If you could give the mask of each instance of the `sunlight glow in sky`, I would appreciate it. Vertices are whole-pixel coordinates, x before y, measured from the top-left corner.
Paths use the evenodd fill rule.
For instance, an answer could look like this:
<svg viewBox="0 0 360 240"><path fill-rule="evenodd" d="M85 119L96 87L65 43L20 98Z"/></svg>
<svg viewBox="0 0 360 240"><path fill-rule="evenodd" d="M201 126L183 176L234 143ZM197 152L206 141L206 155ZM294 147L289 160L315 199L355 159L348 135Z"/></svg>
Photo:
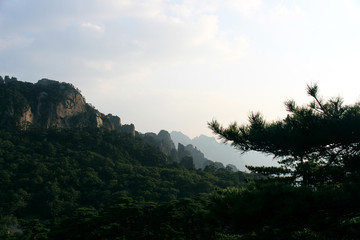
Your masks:
<svg viewBox="0 0 360 240"><path fill-rule="evenodd" d="M360 100L360 69L358 65L360 56L360 1L305 0L301 1L229 0L220 1L202 0L136 0L0 0L0 75L14 76L23 81L35 82L43 77L71 83L80 89L88 102L94 105L99 111L118 115L124 123L134 123L139 132L157 132L163 129L170 131L180 131L192 137L202 134L212 136L211 131L207 127L207 122L216 119L226 125L234 121L245 124L250 111L260 111L268 120L278 120L285 116L283 102L291 98L304 105L310 100L305 93L306 83L317 83L324 98L343 96L346 103L353 103Z"/></svg>

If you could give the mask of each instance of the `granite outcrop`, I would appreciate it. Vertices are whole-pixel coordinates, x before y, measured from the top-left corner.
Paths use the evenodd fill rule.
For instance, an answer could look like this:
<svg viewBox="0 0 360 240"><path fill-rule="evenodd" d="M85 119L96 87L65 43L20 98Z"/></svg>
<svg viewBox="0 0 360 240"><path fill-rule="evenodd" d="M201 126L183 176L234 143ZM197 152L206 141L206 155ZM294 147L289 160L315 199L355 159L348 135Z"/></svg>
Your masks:
<svg viewBox="0 0 360 240"><path fill-rule="evenodd" d="M71 84L43 78L36 83L32 83L19 81L14 77L5 76L4 78L0 76L0 126L5 127L26 129L31 126L50 128L92 127L105 128L111 130L118 130L129 133L135 136L135 126L132 124L122 126L120 117L110 114L105 115L86 102L80 91Z"/></svg>

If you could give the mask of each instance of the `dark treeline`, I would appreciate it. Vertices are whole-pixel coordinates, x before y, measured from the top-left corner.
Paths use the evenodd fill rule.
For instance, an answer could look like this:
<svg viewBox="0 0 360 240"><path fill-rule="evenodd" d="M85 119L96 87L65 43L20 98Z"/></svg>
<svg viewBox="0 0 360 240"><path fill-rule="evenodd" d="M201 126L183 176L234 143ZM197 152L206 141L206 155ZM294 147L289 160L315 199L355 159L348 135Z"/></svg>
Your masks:
<svg viewBox="0 0 360 240"><path fill-rule="evenodd" d="M165 239L285 239L359 239L359 218L354 211L358 206L358 201L360 200L359 185L349 184L336 188L322 188L315 190L308 187L293 187L283 183L265 182L252 183L245 188L229 188L192 198L188 198L161 203L133 201L127 198L119 199L117 203L109 207L100 209L90 208L78 208L73 215L47 230L38 222L27 223L29 227L28 234L42 234L52 239Z"/></svg>

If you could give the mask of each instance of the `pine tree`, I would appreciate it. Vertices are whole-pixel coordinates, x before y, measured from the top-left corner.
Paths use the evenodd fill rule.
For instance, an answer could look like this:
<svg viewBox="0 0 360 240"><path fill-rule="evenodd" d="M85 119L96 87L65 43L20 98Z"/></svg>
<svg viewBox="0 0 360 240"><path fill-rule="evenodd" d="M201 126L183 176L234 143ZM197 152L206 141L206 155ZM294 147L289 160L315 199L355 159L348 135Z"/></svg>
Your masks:
<svg viewBox="0 0 360 240"><path fill-rule="evenodd" d="M307 94L312 97L312 101L306 106L298 106L294 100L285 101L285 105L288 115L282 120L271 122L267 122L260 113L251 113L249 117L249 124L239 125L235 122L224 128L216 119L207 124L219 138L244 152L251 151L259 151L274 156L282 167L247 167L252 171L266 175L280 177L295 184L314 185L336 183L355 180L359 181L360 159L360 104L344 105L342 98L338 97L323 101L318 94L318 85L307 85Z"/></svg>

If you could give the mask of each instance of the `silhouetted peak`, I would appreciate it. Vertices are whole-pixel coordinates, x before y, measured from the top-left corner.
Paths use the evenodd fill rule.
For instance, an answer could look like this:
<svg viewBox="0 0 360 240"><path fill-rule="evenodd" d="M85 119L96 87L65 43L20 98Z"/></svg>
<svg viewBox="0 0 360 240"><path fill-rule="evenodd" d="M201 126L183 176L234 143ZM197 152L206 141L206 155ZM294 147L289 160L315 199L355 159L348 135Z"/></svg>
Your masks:
<svg viewBox="0 0 360 240"><path fill-rule="evenodd" d="M10 77L7 75L5 75L3 79L0 75L0 83L4 84L5 82L5 84L18 81L16 77Z"/></svg>
<svg viewBox="0 0 360 240"><path fill-rule="evenodd" d="M165 130L161 130L158 134L158 136L160 139L167 140L171 140L170 134L169 132Z"/></svg>
<svg viewBox="0 0 360 240"><path fill-rule="evenodd" d="M55 80L51 80L46 78L43 78L37 82L37 84L42 85L48 86L49 85L55 84L59 84L59 82Z"/></svg>

